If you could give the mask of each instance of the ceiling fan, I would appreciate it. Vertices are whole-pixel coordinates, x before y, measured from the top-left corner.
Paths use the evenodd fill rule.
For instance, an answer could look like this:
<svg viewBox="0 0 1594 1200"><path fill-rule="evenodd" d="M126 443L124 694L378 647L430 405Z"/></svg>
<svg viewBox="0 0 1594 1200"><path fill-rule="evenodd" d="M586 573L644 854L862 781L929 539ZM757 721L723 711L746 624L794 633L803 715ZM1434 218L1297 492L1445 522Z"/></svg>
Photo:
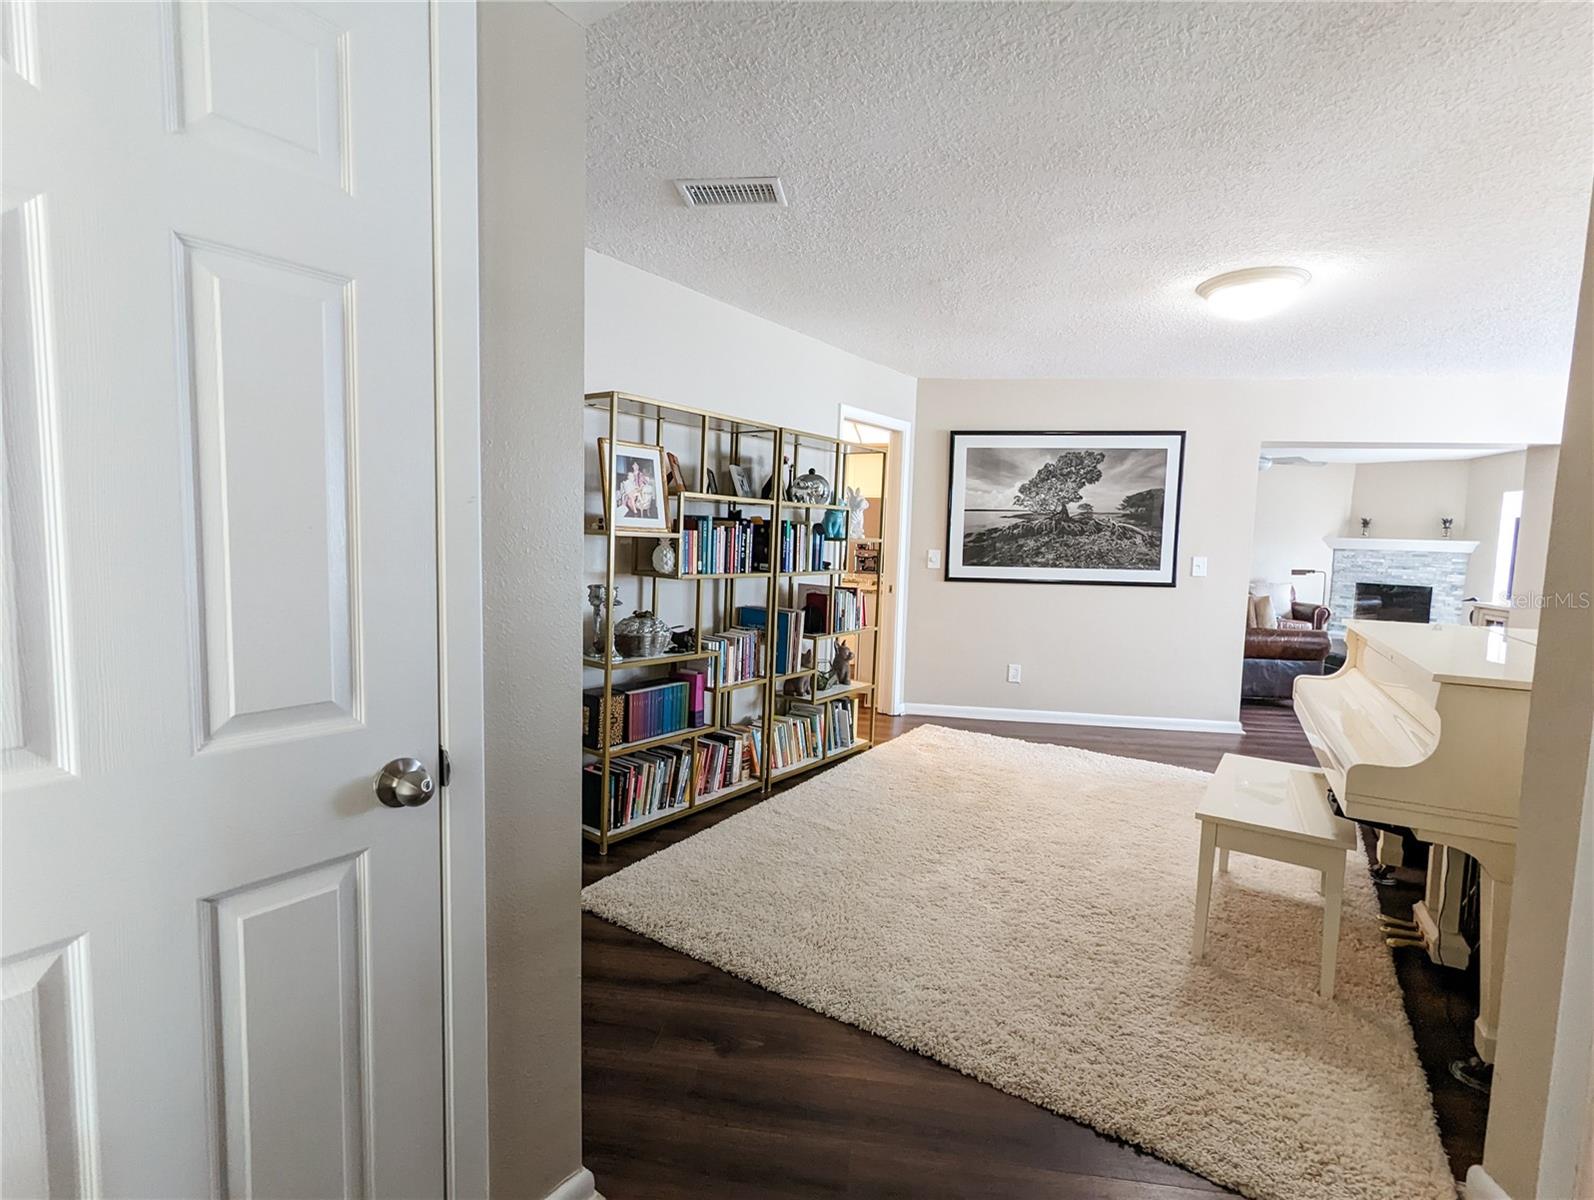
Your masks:
<svg viewBox="0 0 1594 1200"><path fill-rule="evenodd" d="M1324 462L1297 455L1291 455L1272 457L1262 453L1258 461L1258 471L1265 471L1276 465L1305 465L1315 467L1320 467L1328 465Z"/></svg>

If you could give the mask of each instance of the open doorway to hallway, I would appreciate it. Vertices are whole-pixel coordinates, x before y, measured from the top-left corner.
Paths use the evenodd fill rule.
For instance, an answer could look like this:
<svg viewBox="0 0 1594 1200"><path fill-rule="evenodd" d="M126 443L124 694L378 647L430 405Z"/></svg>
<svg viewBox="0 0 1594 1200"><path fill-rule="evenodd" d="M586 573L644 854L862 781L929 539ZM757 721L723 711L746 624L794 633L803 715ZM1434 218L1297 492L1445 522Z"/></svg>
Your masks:
<svg viewBox="0 0 1594 1200"><path fill-rule="evenodd" d="M865 540L852 548L848 583L873 593L879 643L874 668L881 678L864 680L876 683L875 700L884 714L901 715L902 709L904 592L903 553L911 468L909 422L842 406L840 437L887 450L884 455L859 455L849 458L845 487L857 488L867 502L863 515Z"/></svg>

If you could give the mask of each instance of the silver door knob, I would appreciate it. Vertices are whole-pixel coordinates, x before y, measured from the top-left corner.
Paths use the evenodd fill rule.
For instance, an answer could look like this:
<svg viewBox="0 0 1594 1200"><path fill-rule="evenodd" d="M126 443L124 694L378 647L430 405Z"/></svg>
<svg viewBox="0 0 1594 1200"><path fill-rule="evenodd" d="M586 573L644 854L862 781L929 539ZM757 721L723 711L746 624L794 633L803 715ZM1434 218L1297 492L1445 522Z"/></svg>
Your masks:
<svg viewBox="0 0 1594 1200"><path fill-rule="evenodd" d="M373 780L373 789L381 803L390 807L413 807L423 805L432 798L435 783L426 768L417 758L401 757L388 762Z"/></svg>

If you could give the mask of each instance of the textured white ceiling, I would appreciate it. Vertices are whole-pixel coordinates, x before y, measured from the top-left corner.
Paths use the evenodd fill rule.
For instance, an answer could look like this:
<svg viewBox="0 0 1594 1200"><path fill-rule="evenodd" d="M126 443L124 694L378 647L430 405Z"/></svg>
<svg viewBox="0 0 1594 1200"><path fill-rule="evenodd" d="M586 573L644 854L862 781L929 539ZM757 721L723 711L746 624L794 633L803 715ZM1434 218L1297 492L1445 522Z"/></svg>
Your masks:
<svg viewBox="0 0 1594 1200"><path fill-rule="evenodd" d="M589 246L876 361L922 377L1233 377L1566 370L1591 180L1591 7L1586 4L1262 3L632 3L589 29ZM1297 306L1265 322L1233 324L1212 316L1191 289L1218 271L1274 262L1302 265L1316 277ZM780 174L791 202L788 209L687 210L669 183L675 177Z"/></svg>

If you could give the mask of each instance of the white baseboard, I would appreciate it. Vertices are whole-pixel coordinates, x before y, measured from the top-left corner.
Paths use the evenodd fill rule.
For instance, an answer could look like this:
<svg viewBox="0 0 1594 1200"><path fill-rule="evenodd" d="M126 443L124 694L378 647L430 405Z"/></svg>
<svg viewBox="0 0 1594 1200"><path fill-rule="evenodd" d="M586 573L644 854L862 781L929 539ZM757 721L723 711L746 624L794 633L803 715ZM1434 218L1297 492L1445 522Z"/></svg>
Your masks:
<svg viewBox="0 0 1594 1200"><path fill-rule="evenodd" d="M1244 733L1240 722L1181 718L1006 708L944 705L909 702L903 706L906 715L957 718L975 720L1113 727L1196 732L1236 735Z"/></svg>
<svg viewBox="0 0 1594 1200"><path fill-rule="evenodd" d="M549 1193L545 1200L604 1200L596 1190L595 1180L590 1170L583 1167L575 1172Z"/></svg>
<svg viewBox="0 0 1594 1200"><path fill-rule="evenodd" d="M1507 1192L1496 1183L1481 1164L1470 1167L1466 1176L1463 1192L1465 1200L1512 1200Z"/></svg>

